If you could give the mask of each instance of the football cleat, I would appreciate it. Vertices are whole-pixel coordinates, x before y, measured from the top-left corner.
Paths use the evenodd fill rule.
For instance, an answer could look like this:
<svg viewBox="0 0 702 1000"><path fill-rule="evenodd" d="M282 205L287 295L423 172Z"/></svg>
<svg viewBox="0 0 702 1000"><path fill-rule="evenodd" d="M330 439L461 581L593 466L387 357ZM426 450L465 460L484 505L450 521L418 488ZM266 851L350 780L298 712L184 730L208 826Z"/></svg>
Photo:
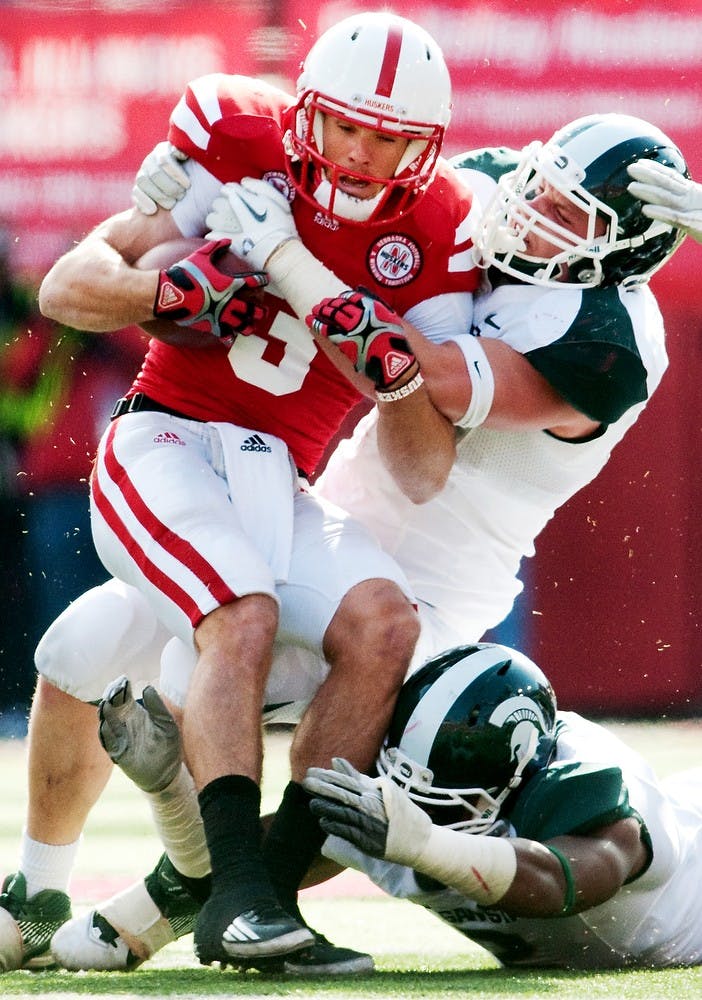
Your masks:
<svg viewBox="0 0 702 1000"><path fill-rule="evenodd" d="M371 955L348 948L335 946L318 932L314 931L314 944L295 954L285 958L283 962L283 973L293 976L336 976L369 974L374 972L374 962Z"/></svg>
<svg viewBox="0 0 702 1000"><path fill-rule="evenodd" d="M167 944L192 932L200 907L184 886L176 869L164 853L152 873L82 917L69 921L58 930L51 942L51 948L57 963L68 970L114 970L129 971L136 968Z"/></svg>
<svg viewBox="0 0 702 1000"><path fill-rule="evenodd" d="M51 949L57 964L67 970L128 971L136 968L145 960L133 952L114 926L97 910L92 910L86 915L69 921L60 928L51 940Z"/></svg>
<svg viewBox="0 0 702 1000"><path fill-rule="evenodd" d="M255 969L263 974L318 977L360 975L374 973L374 962L371 955L346 948L336 946L320 933L312 930L314 941L312 945L291 955L275 958L244 961L234 963L239 970Z"/></svg>
<svg viewBox="0 0 702 1000"><path fill-rule="evenodd" d="M225 892L211 895L200 912L194 931L194 951L201 964L221 963L239 965L241 959L275 957L298 951L314 943L314 938L311 931L292 917L275 901L264 900L245 911L232 917L232 903Z"/></svg>
<svg viewBox="0 0 702 1000"><path fill-rule="evenodd" d="M25 876L19 872L7 876L3 883L0 895L0 972L22 969L38 969L45 968L56 964L50 949L51 936L71 917L71 906L69 896L62 891L46 889L27 899Z"/></svg>

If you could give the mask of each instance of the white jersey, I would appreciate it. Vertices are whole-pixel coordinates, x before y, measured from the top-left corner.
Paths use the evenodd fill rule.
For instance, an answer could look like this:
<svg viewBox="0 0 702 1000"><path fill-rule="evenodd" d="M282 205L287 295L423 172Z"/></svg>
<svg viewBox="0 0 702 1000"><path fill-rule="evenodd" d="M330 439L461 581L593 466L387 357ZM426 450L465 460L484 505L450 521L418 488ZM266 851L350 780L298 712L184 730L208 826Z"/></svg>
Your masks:
<svg viewBox="0 0 702 1000"><path fill-rule="evenodd" d="M667 365L662 318L650 289L546 289L536 286L506 283L475 299L473 333L483 338L499 338L526 356L572 404L603 424L603 433L577 442L558 439L544 431L503 431L482 427L458 432L457 459L444 490L427 504L415 505L405 498L383 466L376 442L376 410L363 419L350 439L340 444L314 491L340 505L369 528L406 573L417 599L430 609L445 631L444 647L474 641L505 618L522 586L517 577L522 557L534 555L534 540L558 508L599 473L614 447L633 424L660 381Z"/></svg>
<svg viewBox="0 0 702 1000"><path fill-rule="evenodd" d="M390 895L423 905L460 932L493 953L503 964L584 969L642 966L696 965L702 962L702 895L697 889L702 879L702 768L659 783L646 761L607 730L572 713L560 713L555 762L546 770L557 776L557 787L550 790L552 811L562 818L541 839L535 829L515 831L538 840L573 831L573 826L598 816L603 807L592 784L604 773L612 775L612 768L621 769L621 815L633 812L641 818L646 842L650 837L651 862L644 872L622 888L608 902L573 916L548 919L513 917L495 907L481 907L457 891L426 883L409 868L367 857L340 838L328 838L323 852L342 864L357 868Z"/></svg>

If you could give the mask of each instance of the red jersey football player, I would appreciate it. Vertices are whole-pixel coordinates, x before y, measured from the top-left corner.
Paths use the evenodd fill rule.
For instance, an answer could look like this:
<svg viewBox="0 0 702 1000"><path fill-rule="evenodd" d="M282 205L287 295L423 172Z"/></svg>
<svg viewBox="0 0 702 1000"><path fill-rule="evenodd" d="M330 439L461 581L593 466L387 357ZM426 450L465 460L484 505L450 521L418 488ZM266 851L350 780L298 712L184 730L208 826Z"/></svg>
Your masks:
<svg viewBox="0 0 702 1000"><path fill-rule="evenodd" d="M192 82L173 113L169 139L190 156L190 189L174 211L147 216L133 209L110 218L55 264L41 286L40 305L47 316L82 329L107 331L159 317L213 337L212 349L153 339L127 399L120 401L99 448L91 490L95 544L110 573L141 590L169 631L195 646L198 656L182 720L184 752L197 787L212 865L212 892L195 926L195 950L202 962L240 963L308 948L315 940L296 909L296 888L322 838L299 782L309 766L328 766L332 755L342 754L363 770L375 757L416 641L418 626L403 575L361 530L299 488L293 468L312 474L342 420L366 391L407 409L408 420L426 392L406 342L381 337L364 344L356 387L342 373L337 348L317 341L273 287L267 291L265 316L237 293L266 279L257 271L231 279L216 267L225 244L211 243L170 267L143 270L133 266L150 248L177 237L205 235L209 205L227 183L247 178L273 185L290 205L290 230L333 271L329 288L314 287L313 301L344 286L364 285L424 331L438 336L464 332L470 316L470 291L475 284L468 233L469 195L439 155L450 107L450 84L441 51L419 26L390 14L362 14L342 22L320 37L304 64L296 99L258 80L215 75ZM261 752L260 715L276 634L324 653L331 671L297 728L291 754L292 779L263 852L259 823Z"/></svg>

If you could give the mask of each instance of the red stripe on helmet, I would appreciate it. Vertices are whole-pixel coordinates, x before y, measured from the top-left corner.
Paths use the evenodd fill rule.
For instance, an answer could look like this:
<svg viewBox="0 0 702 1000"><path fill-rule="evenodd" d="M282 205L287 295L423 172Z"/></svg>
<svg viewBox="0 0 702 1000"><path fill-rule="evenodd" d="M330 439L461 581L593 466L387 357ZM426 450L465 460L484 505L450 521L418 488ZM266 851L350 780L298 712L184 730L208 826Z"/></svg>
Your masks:
<svg viewBox="0 0 702 1000"><path fill-rule="evenodd" d="M379 95L390 97L392 93L397 71L403 35L402 26L398 25L391 25L388 32L384 56L379 75L376 91Z"/></svg>

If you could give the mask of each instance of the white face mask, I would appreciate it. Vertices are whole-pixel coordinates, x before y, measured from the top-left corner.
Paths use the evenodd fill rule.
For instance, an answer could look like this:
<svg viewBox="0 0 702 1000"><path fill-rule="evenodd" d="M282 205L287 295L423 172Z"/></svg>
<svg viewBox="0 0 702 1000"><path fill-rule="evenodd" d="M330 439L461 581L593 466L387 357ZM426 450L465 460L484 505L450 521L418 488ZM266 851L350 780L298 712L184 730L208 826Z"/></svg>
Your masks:
<svg viewBox="0 0 702 1000"><path fill-rule="evenodd" d="M382 189L375 197L368 199L358 199L347 194L337 188L334 200L334 214L338 216L352 221L361 222L369 219L384 194ZM323 208L328 209L330 205L332 190L332 186L328 180L323 179L314 192L314 198Z"/></svg>

